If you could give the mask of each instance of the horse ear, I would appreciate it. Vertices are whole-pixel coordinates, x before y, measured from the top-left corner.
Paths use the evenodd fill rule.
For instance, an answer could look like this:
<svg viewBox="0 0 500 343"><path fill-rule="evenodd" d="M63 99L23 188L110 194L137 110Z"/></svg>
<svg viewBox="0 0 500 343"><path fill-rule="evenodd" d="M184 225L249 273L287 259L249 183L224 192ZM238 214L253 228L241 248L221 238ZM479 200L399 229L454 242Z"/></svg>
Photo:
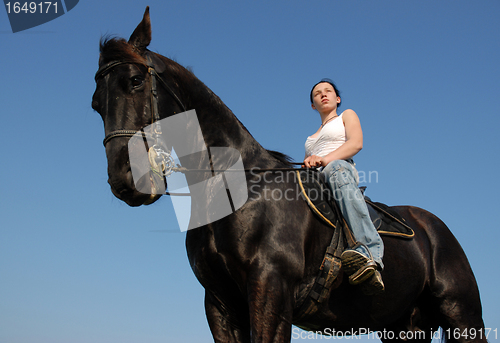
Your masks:
<svg viewBox="0 0 500 343"><path fill-rule="evenodd" d="M128 43L132 45L138 53L143 54L149 45L151 41L151 26L149 10L149 6L147 6L144 14L143 19L136 28L130 37Z"/></svg>

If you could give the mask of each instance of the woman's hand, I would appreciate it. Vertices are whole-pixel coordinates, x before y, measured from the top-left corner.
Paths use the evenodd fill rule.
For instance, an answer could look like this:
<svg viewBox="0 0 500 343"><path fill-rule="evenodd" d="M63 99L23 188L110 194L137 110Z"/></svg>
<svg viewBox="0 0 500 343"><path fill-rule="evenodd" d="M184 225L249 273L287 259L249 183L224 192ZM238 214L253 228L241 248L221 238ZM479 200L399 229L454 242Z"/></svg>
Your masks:
<svg viewBox="0 0 500 343"><path fill-rule="evenodd" d="M327 163L326 162L323 157L322 157L315 155L311 155L313 156L309 156L304 159L304 164L303 164L306 168L317 167L326 166Z"/></svg>

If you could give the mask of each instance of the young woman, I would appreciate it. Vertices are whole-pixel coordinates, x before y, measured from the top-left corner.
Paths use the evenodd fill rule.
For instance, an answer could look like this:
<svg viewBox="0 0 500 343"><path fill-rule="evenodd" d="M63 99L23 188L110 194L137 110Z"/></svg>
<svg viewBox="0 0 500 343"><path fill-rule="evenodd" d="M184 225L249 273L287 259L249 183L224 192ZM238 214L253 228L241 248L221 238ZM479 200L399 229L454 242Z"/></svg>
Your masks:
<svg viewBox="0 0 500 343"><path fill-rule="evenodd" d="M383 243L372 223L362 194L358 187L359 177L352 158L363 148L363 136L359 118L353 110L347 109L338 116L337 109L342 102L337 88L332 80L324 79L313 86L310 94L311 106L320 114L321 124L317 132L307 138L305 145L306 156L304 160L305 167L321 167L331 188L342 213L358 244L351 249L345 250L341 257L344 270L349 276L350 284L363 284L363 291L368 294L374 294L385 290L379 271L383 268Z"/></svg>

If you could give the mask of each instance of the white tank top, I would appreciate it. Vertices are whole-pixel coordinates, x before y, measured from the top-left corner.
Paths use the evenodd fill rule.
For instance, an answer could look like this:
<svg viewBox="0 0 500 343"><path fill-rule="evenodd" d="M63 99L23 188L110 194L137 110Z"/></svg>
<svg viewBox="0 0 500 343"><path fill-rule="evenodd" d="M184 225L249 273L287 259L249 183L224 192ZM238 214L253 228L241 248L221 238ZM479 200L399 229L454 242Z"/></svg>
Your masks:
<svg viewBox="0 0 500 343"><path fill-rule="evenodd" d="M329 122L322 128L317 137L313 138L312 137L308 137L305 143L305 148L306 156L310 156L315 155L322 157L337 149L346 142L345 127L342 118L342 114L337 117Z"/></svg>

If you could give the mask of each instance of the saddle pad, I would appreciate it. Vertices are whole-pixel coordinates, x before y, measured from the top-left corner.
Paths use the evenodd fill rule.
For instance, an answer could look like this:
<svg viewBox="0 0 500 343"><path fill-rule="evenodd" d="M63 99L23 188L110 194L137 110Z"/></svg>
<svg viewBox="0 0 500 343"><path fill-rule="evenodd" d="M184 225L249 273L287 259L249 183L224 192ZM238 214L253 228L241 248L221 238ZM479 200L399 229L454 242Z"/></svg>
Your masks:
<svg viewBox="0 0 500 343"><path fill-rule="evenodd" d="M332 192L326 182L324 174L314 169L296 171L302 197L307 203L314 213L315 213L327 224L335 228L336 216L333 206L337 206L332 196ZM387 235L410 239L414 236L413 230L404 222L405 220L399 214L383 203L376 202L372 202L369 198L365 197L369 213L374 226L381 235Z"/></svg>

